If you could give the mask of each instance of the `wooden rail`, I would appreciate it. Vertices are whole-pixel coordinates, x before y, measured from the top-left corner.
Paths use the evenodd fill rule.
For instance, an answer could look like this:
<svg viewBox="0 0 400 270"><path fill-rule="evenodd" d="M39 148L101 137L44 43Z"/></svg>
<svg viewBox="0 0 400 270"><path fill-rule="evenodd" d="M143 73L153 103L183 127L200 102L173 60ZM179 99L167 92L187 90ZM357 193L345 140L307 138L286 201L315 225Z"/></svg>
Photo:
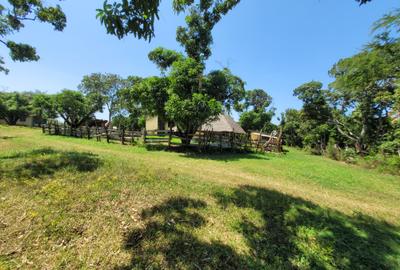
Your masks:
<svg viewBox="0 0 400 270"><path fill-rule="evenodd" d="M105 140L109 143L116 140L122 144L134 144L141 140L144 144L157 145L167 145L170 147L181 144L180 142L181 138L178 133L172 130L133 130L97 127L84 127L72 128L66 125L54 124L42 125L42 132L51 135L59 135L90 139L95 139L98 141ZM259 151L281 151L281 137L265 134L261 133L241 134L237 134L229 132L199 131L194 134L187 135L192 138L191 145L206 151L211 148L221 150L228 149L242 151L248 151L252 150Z"/></svg>

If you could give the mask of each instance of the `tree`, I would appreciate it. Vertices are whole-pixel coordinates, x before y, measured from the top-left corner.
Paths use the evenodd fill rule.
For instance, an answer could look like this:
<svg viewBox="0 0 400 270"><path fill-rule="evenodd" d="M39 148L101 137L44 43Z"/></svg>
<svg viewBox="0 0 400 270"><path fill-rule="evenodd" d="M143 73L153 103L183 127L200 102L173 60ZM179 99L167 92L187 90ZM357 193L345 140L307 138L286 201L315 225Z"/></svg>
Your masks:
<svg viewBox="0 0 400 270"><path fill-rule="evenodd" d="M177 51L167 49L160 47L158 47L149 53L148 56L149 60L156 64L157 66L161 71L163 73L169 68L171 67L174 62L185 59L184 58L184 57L181 53L175 52Z"/></svg>
<svg viewBox="0 0 400 270"><path fill-rule="evenodd" d="M168 91L169 96L165 106L165 110L168 118L174 122L178 129L183 144L188 145L196 132L204 123L213 119L221 112L222 108L221 103L216 100L215 97L210 96L203 91L203 88L199 88L199 76L203 69L203 65L192 58L186 58L186 59L173 63L169 76L170 84Z"/></svg>
<svg viewBox="0 0 400 270"><path fill-rule="evenodd" d="M184 145L189 144L195 132L206 122L214 119L222 110L223 105L229 110L237 105L243 97L244 91L244 82L234 75L227 69L220 71L214 71L204 76L205 61L211 54L210 46L212 42L211 32L216 23L231 9L239 2L230 0L218 1L201 0L197 2L190 0L179 1L175 0L174 5L175 10L182 12L189 9L189 13L186 18L187 27L179 27L177 31L177 39L185 49L186 55L168 49L158 48L149 53L149 59L155 63L161 70L163 77L151 77L142 80L129 91L125 92L134 101L134 105L139 106L146 115L156 115L175 124ZM118 5L113 11L111 6L106 12L100 11L100 16L105 24L114 23L119 20L120 12L126 8L122 5ZM121 37L127 34L124 30L124 23L130 20L129 15L124 22L119 21L121 28L115 33ZM111 32L116 29L112 26Z"/></svg>
<svg viewBox="0 0 400 270"><path fill-rule="evenodd" d="M271 111L265 112L247 111L242 113L239 120L240 124L244 130L249 131L255 131L272 132L275 128L276 126L271 123L272 117L274 116L274 112L272 109Z"/></svg>
<svg viewBox="0 0 400 270"><path fill-rule="evenodd" d="M302 122L301 123L301 131L303 135L303 140L304 144L320 153L324 151L329 140L331 125L330 127L331 111L327 99L327 91L322 89L323 85L321 82L311 81L300 86L294 90L294 95L303 101L303 107L300 114Z"/></svg>
<svg viewBox="0 0 400 270"><path fill-rule="evenodd" d="M101 112L104 104L104 100L101 95L90 93L92 94L84 95L82 92L70 90L63 90L63 91L55 95L55 109L60 117L62 117L67 124L73 128L77 128L83 124L88 120L93 117L95 113L99 111Z"/></svg>
<svg viewBox="0 0 400 270"><path fill-rule="evenodd" d="M303 139L304 141L303 135L301 129L301 125L303 121L301 118L301 111L294 109L287 109L283 115L281 120L283 129L283 139L286 145L290 146L303 147Z"/></svg>
<svg viewBox="0 0 400 270"><path fill-rule="evenodd" d="M222 109L221 104L213 98L211 98L207 95L199 93L194 93L190 99L184 99L176 94L172 94L166 104L166 110L170 118L173 119L176 125L183 144L185 146L189 145L194 135L201 126L208 121L214 120L220 113Z"/></svg>
<svg viewBox="0 0 400 270"><path fill-rule="evenodd" d="M163 77L159 77L153 76L144 79L134 85L131 89L131 98L139 102L141 106L141 110L143 115L147 117L157 116L164 121L168 121L165 109L165 105L168 99L168 90L170 83L168 78Z"/></svg>
<svg viewBox="0 0 400 270"><path fill-rule="evenodd" d="M0 119L3 119L7 124L11 125L15 125L20 120L24 120L30 115L31 107L30 101L31 93L24 92L24 93L13 92L9 93L0 92Z"/></svg>
<svg viewBox="0 0 400 270"><path fill-rule="evenodd" d="M86 95L98 95L102 96L107 109L109 113L108 121L111 122L112 118L117 110L116 106L118 96L118 92L127 87L126 81L118 75L112 74L108 74L95 73L83 77L81 84L77 87Z"/></svg>
<svg viewBox="0 0 400 270"><path fill-rule="evenodd" d="M334 115L334 122L339 132L355 145L356 150L360 153L364 153L377 145L384 136L390 127L389 114L394 105L394 97L398 75L399 65L398 55L399 41L392 43L385 43L382 47L376 43L373 49L367 49L360 53L352 57L340 60L331 70L330 74L336 79L331 85L332 90L331 94L336 111Z"/></svg>
<svg viewBox="0 0 400 270"><path fill-rule="evenodd" d="M59 5L51 6L45 6L43 0L34 0L36 1L28 0L9 0L8 3L0 4L0 43L9 49L11 59L14 61L19 61L23 62L28 61L35 61L40 60L35 48L28 44L21 43L17 43L11 40L6 40L7 37L20 30L25 27L24 22L27 21L37 21L49 23L53 26L55 31L62 31L66 25L66 17ZM3 57L0 56L0 72L4 72L7 74L9 71L4 65Z"/></svg>
<svg viewBox="0 0 400 270"><path fill-rule="evenodd" d="M265 92L264 90L260 89L254 89L246 92L244 104L245 112L241 114L240 119L240 123L243 128L248 131L253 130L263 131L270 132L274 129L274 125L271 122L272 118L275 114L275 108L266 109L272 104L272 97Z"/></svg>
<svg viewBox="0 0 400 270"><path fill-rule="evenodd" d="M141 105L139 93L142 94L141 92L137 92L136 89L138 89L137 85L141 83L145 79L135 76L129 76L125 81L126 87L118 91L117 96L116 109L116 113L112 121L113 125L120 127L129 128L133 130L137 130L143 128L145 125L146 114L145 109L149 108Z"/></svg>
<svg viewBox="0 0 400 270"><path fill-rule="evenodd" d="M231 73L231 71L227 68L220 70L216 70L212 71L204 77L204 81L203 83L206 93L210 96L214 97L217 101L221 102L224 108L229 112L233 109L237 111L242 111L242 106L241 102L245 96L246 91L244 86L245 82L240 78Z"/></svg>
<svg viewBox="0 0 400 270"><path fill-rule="evenodd" d="M43 93L36 93L33 95L32 102L32 114L37 118L43 123L48 121L49 120L57 118L57 114L55 108L54 100L54 96L52 95L47 94Z"/></svg>

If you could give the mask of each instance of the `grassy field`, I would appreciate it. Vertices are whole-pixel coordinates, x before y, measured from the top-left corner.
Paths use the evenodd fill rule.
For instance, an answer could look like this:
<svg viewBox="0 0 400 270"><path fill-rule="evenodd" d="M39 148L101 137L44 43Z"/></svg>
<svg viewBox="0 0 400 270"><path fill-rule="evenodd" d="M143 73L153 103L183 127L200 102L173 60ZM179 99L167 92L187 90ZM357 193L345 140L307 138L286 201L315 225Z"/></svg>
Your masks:
<svg viewBox="0 0 400 270"><path fill-rule="evenodd" d="M80 139L43 135L39 129L0 126L0 269L276 269L400 269L400 178L314 156L292 149L284 155L270 154L236 154L200 155L148 150L143 147L124 146Z"/></svg>

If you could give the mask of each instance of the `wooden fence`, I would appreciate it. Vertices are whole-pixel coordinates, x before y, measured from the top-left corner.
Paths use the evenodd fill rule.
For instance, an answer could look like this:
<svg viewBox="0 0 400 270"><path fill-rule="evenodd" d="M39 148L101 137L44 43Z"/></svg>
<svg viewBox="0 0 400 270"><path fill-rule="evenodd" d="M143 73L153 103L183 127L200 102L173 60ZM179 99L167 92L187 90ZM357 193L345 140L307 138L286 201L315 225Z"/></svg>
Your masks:
<svg viewBox="0 0 400 270"><path fill-rule="evenodd" d="M103 139L109 142L114 141L118 141L124 144L132 144L136 141L142 136L142 132L138 131L123 129L108 129L101 127L88 127L84 126L76 128L73 128L67 125L53 124L46 125L42 125L42 132L51 135L56 135L76 137L80 138L93 139L100 141Z"/></svg>
<svg viewBox="0 0 400 270"><path fill-rule="evenodd" d="M66 125L54 124L42 125L42 132L51 135L56 135L69 136L81 138L94 139L98 141L105 140L109 143L116 140L122 144L134 144L141 140L144 144L157 145L168 145L168 147L173 147L181 144L180 140L181 138L178 133L171 130L144 130L140 131L136 130L118 129L111 128L107 129L102 127L86 127L72 128ZM265 134L256 133L246 134L239 134L228 132L199 131L189 136L192 137L191 146L206 151L212 149L216 149L221 151L227 149L241 151L281 151L281 136L276 136Z"/></svg>

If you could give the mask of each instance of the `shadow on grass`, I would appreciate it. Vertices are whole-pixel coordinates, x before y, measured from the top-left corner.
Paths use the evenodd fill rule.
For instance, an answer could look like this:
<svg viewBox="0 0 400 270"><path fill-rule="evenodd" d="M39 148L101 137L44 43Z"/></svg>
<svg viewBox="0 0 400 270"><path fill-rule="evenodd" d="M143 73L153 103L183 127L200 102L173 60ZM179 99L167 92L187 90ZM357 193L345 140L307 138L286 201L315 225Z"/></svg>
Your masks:
<svg viewBox="0 0 400 270"><path fill-rule="evenodd" d="M17 137L9 136L0 136L0 139L4 140L8 140L16 138Z"/></svg>
<svg viewBox="0 0 400 270"><path fill-rule="evenodd" d="M248 152L237 153L227 152L222 152L220 153L216 152L214 153L185 153L185 154L181 156L184 157L194 159L210 160L221 161L229 162L233 161L237 161L245 159L256 160L268 160L270 159L267 155Z"/></svg>
<svg viewBox="0 0 400 270"><path fill-rule="evenodd" d="M9 162L9 166L2 167L0 170L0 176L7 177L11 177L16 179L29 178L38 178L52 175L62 169L67 169L79 172L90 172L95 170L100 167L103 163L97 155L91 153L71 151L59 151L48 148L40 148L42 149L37 149L27 152L21 152L13 155L0 158L4 160L13 160Z"/></svg>
<svg viewBox="0 0 400 270"><path fill-rule="evenodd" d="M196 235L205 225L208 206L204 201L181 197L171 199L162 204L143 211L142 216L145 221L144 227L133 231L128 234L125 241L125 248L132 252L132 264L119 267L116 269L285 269L399 269L400 239L398 228L364 215L348 216L338 212L322 208L309 202L274 191L250 186L245 186L215 194L220 211L236 212L240 211L244 215L228 229L241 236L249 252L241 255L233 247L217 241L203 241ZM254 216L254 211L261 216L261 221ZM210 213L217 213L214 208ZM221 231L221 236L226 232Z"/></svg>
<svg viewBox="0 0 400 270"><path fill-rule="evenodd" d="M232 248L221 243L217 242L203 242L193 235L193 230L200 228L206 224L206 220L200 213L201 209L208 207L204 201L180 197L171 199L162 204L143 211L141 216L147 221L144 228L135 230L128 234L125 241L125 248L132 251L133 257L130 265L118 267L116 269L209 269L233 269L233 266L239 266L245 263L235 252Z"/></svg>
<svg viewBox="0 0 400 270"><path fill-rule="evenodd" d="M210 148L205 152L201 152L196 145L186 146L186 147L174 145L169 148L167 145L159 144L147 144L143 146L147 151L166 151L179 153L183 154L180 156L187 158L208 160L227 161L225 162L234 161L238 161L243 159L262 160L270 160L266 155L253 153L248 151L243 151L228 149Z"/></svg>

